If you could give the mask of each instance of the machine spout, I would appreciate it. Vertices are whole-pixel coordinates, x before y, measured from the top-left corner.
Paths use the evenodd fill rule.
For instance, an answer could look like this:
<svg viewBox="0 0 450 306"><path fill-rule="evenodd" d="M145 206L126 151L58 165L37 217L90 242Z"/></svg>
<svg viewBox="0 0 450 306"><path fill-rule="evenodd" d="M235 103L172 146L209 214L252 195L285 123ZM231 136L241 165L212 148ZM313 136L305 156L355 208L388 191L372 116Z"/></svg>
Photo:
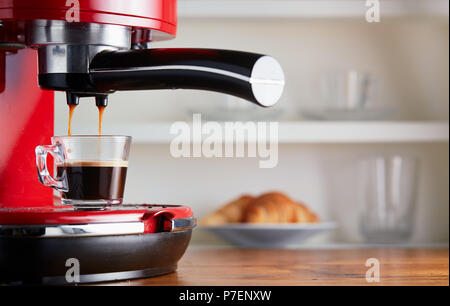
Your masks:
<svg viewBox="0 0 450 306"><path fill-rule="evenodd" d="M101 92L110 92L120 90L178 89L194 89L214 91L228 94L240 97L261 106L267 107L276 103L281 96L284 85L284 75L281 67L275 59L269 56L238 51L207 49L143 49L145 50L109 51L101 52L94 57L89 66L89 71L91 86Z"/></svg>
<svg viewBox="0 0 450 306"><path fill-rule="evenodd" d="M109 94L119 90L186 89L193 89L214 91L237 96L264 107L274 105L281 96L284 86L284 75L280 64L270 56L246 52L212 49L189 49L183 48L141 49L149 45L140 41L147 41L152 37L135 34L139 32L130 27L110 24L76 23L54 20L35 20L29 24L28 43L30 47L38 49L39 69L39 84L43 89L68 91L68 104L78 104L78 97L96 97L96 105L106 105L107 101L105 97Z"/></svg>

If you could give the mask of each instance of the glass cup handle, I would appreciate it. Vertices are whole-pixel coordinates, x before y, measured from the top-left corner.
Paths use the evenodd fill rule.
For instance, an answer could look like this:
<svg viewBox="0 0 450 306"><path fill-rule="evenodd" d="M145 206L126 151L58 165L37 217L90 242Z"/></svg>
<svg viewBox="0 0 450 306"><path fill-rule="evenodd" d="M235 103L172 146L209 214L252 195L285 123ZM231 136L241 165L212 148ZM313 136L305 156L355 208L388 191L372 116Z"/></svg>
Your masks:
<svg viewBox="0 0 450 306"><path fill-rule="evenodd" d="M60 178L54 178L49 172L47 166L47 156L49 152L54 158L56 162L64 162L64 158L63 153L59 145L47 145L45 146L37 146L35 150L36 156L36 163L38 172L38 176L40 183L46 186L51 187L59 191L68 192L68 186L65 171Z"/></svg>

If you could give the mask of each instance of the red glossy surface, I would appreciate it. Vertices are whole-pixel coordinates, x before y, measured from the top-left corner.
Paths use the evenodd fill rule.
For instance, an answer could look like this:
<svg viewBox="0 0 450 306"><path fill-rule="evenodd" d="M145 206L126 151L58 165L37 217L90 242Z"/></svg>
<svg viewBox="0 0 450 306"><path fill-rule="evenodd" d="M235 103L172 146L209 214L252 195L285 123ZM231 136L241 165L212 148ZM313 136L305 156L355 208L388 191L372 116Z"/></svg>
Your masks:
<svg viewBox="0 0 450 306"><path fill-rule="evenodd" d="M52 224L74 224L97 223L134 222L144 222L145 229L144 233L153 233L161 230L161 221L164 219L168 220L173 219L192 217L193 215L192 210L188 207L182 206L136 205L124 205L124 206L102 211L76 211L69 207L28 208L0 209L0 224L5 225L29 225Z"/></svg>
<svg viewBox="0 0 450 306"><path fill-rule="evenodd" d="M85 22L106 23L154 29L172 35L176 35L177 17L177 9L176 0L79 0L79 22ZM67 11L72 8L72 4L66 7L66 0L0 0L0 19L26 20L42 19L53 20L66 20ZM69 3L76 2L71 0Z"/></svg>
<svg viewBox="0 0 450 306"><path fill-rule="evenodd" d="M44 186L39 183L37 176L34 150L37 145L48 143L53 133L54 107L53 102L54 92L40 90L38 86L37 73L37 57L35 51L23 49L14 54L5 55L4 51L0 51L0 57L4 62L0 66L1 83L0 100L0 207L48 206L53 204L52 189Z"/></svg>
<svg viewBox="0 0 450 306"><path fill-rule="evenodd" d="M0 95L5 89L5 84L6 78L5 80L6 73L5 68L6 68L5 64L6 58L6 52L0 52Z"/></svg>

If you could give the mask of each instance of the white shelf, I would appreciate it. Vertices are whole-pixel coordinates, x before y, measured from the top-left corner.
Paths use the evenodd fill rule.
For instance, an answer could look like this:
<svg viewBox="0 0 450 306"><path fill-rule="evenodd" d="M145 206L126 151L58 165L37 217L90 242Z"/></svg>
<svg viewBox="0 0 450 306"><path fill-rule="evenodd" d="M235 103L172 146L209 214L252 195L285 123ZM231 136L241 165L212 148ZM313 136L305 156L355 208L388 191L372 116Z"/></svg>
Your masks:
<svg viewBox="0 0 450 306"><path fill-rule="evenodd" d="M279 137L281 143L359 143L410 142L448 142L449 138L449 124L446 122L316 122L294 123L289 122L280 125Z"/></svg>
<svg viewBox="0 0 450 306"><path fill-rule="evenodd" d="M388 122L384 121L360 122L331 122L311 121L291 122L279 122L279 143L285 144L294 143L418 143L445 142L449 142L449 123L438 121L425 122L409 121ZM161 144L170 143L176 135L170 134L170 128L173 122L154 122L156 123L133 124L120 124L112 126L105 125L103 129L104 134L123 134L133 136L133 143ZM94 123L89 129L81 128L77 126L73 127L75 133L80 134L96 134L96 127ZM55 135L63 135L67 133L64 128L57 127ZM231 139L225 139L224 142L229 142Z"/></svg>
<svg viewBox="0 0 450 306"><path fill-rule="evenodd" d="M222 18L282 17L325 18L364 18L367 9L365 0L180 0L178 3L178 16L182 18ZM422 16L435 17L449 17L449 0L380 0L380 4L381 18L386 17Z"/></svg>

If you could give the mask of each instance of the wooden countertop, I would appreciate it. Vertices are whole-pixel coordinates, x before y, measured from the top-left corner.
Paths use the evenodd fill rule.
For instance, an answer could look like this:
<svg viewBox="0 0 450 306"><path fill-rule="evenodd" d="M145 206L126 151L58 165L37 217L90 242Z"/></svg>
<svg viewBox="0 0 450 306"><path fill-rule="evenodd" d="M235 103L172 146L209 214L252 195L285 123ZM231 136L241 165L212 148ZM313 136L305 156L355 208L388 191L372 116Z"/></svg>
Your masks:
<svg viewBox="0 0 450 306"><path fill-rule="evenodd" d="M152 278L113 283L108 283L114 285L192 285L196 286L215 285L223 285L227 286L240 285L377 285L449 285L449 249L419 249L375 248L373 249L345 249L291 250L256 250L234 249L189 249L180 261L177 272ZM369 258L378 258L380 265L380 283L368 283L365 278L366 272L369 268L364 265Z"/></svg>

